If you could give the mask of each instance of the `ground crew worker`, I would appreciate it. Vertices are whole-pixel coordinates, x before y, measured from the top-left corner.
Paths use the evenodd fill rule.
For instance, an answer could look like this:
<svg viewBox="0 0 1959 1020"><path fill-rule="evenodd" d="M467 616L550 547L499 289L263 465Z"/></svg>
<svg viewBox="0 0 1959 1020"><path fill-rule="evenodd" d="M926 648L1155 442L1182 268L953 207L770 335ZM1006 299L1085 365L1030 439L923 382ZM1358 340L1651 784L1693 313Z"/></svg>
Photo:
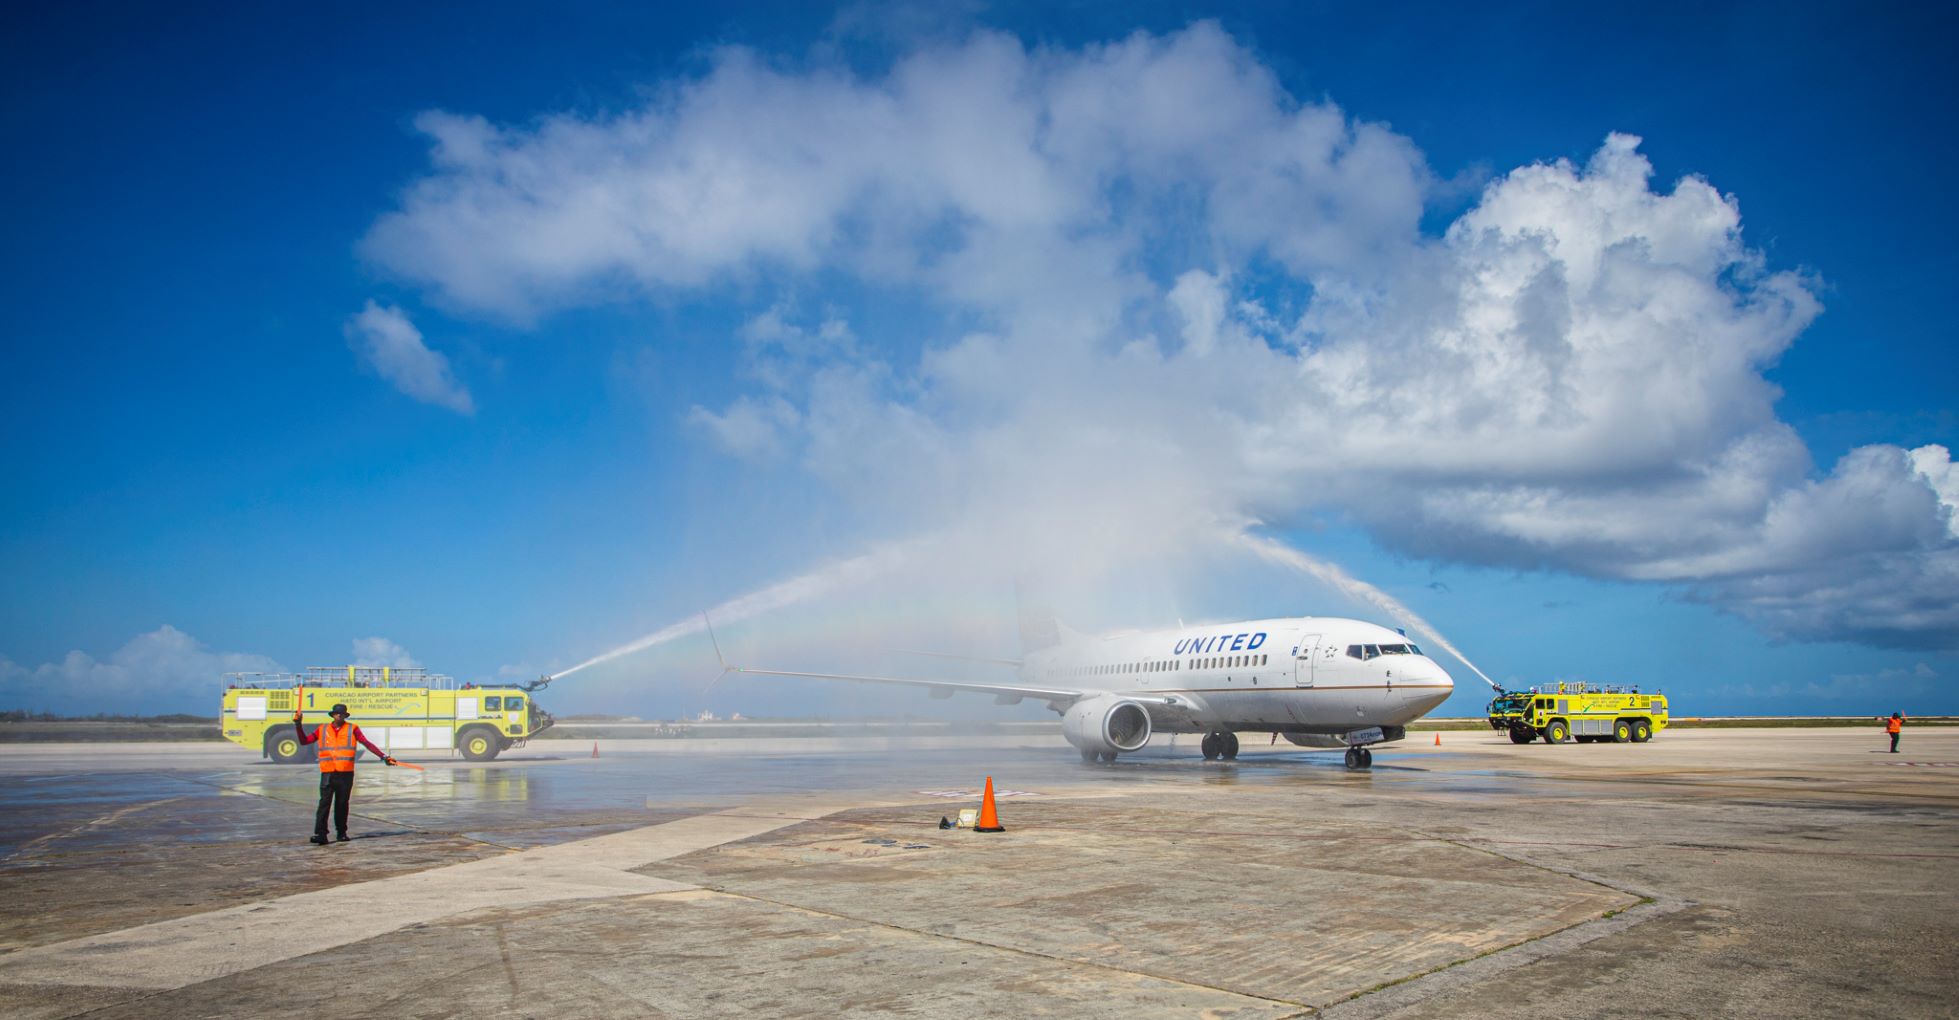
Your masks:
<svg viewBox="0 0 1959 1020"><path fill-rule="evenodd" d="M1894 712L1886 721L1886 731L1890 738L1890 753L1898 753L1898 747L1904 718L1901 712Z"/></svg>
<svg viewBox="0 0 1959 1020"><path fill-rule="evenodd" d="M355 763L356 742L370 750L389 766L397 765L396 760L371 743L358 728L348 722L349 713L345 704L335 703L330 710L331 722L316 728L309 736L302 724L302 711L295 709L295 730L301 744L319 743L320 796L316 813L315 832L310 841L320 845L326 845L328 813L331 805L337 841L348 841L347 826Z"/></svg>

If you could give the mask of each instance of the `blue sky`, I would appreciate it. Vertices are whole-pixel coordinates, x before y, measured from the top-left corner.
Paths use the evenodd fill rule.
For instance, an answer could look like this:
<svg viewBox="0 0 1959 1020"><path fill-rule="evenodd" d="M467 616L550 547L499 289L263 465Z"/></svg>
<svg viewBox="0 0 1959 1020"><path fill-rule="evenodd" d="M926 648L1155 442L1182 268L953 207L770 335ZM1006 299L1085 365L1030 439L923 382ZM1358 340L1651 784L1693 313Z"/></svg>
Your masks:
<svg viewBox="0 0 1959 1020"><path fill-rule="evenodd" d="M9 708L197 710L225 668L411 660L473 679L553 671L752 591L897 547L881 573L729 624L744 655L846 664L866 648L931 641L1011 655L1011 573L1049 573L1060 614L1093 629L1286 613L1383 614L1217 542L1244 527L1342 565L1424 616L1495 677L1528 684L1566 677L1665 685L1688 713L1954 711L1959 573L1950 517L1956 364L1943 284L1953 273L1947 54L1953 15L1907 7L1654 6L1608 13L1540 3L1497 10L1125 5L977 6L958 16L898 6L426 10L213 8L188 19L135 6L5 14L9 299L0 309L8 494L0 506L0 703ZM700 692L712 655L689 635L553 687L561 710L877 709L859 697ZM1481 704L1467 683L1448 713Z"/></svg>

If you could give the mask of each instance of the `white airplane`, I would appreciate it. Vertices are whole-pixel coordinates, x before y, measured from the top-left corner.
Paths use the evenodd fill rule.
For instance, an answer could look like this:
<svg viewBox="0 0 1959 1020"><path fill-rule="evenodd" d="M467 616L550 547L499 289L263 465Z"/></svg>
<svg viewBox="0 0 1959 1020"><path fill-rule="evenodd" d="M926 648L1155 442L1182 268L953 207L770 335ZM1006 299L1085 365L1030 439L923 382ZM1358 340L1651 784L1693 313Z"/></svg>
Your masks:
<svg viewBox="0 0 1959 1020"><path fill-rule="evenodd" d="M723 665L725 672L917 686L942 699L963 691L993 695L998 705L1041 699L1063 718L1063 734L1087 762L1114 762L1120 753L1141 750L1155 732L1204 734L1200 747L1206 760L1237 756L1240 732L1277 733L1299 747L1346 748L1346 767L1359 770L1372 766L1370 745L1404 738L1406 725L1440 705L1454 690L1449 674L1398 631L1357 620L1319 617L1280 618L1091 637L1067 633L1050 618L1023 616L1020 629L1026 658L981 660L1017 667L1017 683L991 683L761 669Z"/></svg>

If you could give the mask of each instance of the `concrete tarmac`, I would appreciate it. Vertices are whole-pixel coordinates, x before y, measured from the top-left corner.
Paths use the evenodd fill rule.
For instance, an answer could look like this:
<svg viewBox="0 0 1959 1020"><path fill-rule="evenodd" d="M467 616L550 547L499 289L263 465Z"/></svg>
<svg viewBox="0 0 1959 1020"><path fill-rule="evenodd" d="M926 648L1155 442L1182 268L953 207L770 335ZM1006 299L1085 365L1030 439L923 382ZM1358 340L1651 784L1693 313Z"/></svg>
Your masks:
<svg viewBox="0 0 1959 1020"><path fill-rule="evenodd" d="M1348 773L1335 754L1247 745L1238 763L1203 763L1188 737L1103 766L1081 765L1067 746L1017 738L942 746L916 740L851 748L762 739L685 752L607 741L602 755L542 742L487 766L432 758L423 773L362 765L349 844L309 845L317 772L213 745L0 745L0 1015L240 1016L304 1007L352 1016L1493 1016L1954 1016L1959 947L1959 729L1908 729L1898 755L1871 729L1679 730L1642 745L1513 746L1500 734L1449 732L1379 749L1371 772ZM1007 833L940 831L991 774Z"/></svg>

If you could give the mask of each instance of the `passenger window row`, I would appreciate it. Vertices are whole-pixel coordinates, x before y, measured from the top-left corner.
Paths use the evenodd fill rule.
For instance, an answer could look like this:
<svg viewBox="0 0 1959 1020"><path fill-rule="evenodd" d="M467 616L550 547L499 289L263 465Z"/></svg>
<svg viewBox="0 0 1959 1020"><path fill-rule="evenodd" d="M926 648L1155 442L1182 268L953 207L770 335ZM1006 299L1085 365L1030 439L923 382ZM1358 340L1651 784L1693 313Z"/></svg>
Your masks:
<svg viewBox="0 0 1959 1020"><path fill-rule="evenodd" d="M1065 673L1070 676L1088 676L1119 675L1129 673L1173 672L1184 668L1186 664L1183 659L1144 662L1140 663L1074 667ZM1190 660L1189 667L1195 669L1234 668L1266 665L1269 661L1269 654L1212 657Z"/></svg>

